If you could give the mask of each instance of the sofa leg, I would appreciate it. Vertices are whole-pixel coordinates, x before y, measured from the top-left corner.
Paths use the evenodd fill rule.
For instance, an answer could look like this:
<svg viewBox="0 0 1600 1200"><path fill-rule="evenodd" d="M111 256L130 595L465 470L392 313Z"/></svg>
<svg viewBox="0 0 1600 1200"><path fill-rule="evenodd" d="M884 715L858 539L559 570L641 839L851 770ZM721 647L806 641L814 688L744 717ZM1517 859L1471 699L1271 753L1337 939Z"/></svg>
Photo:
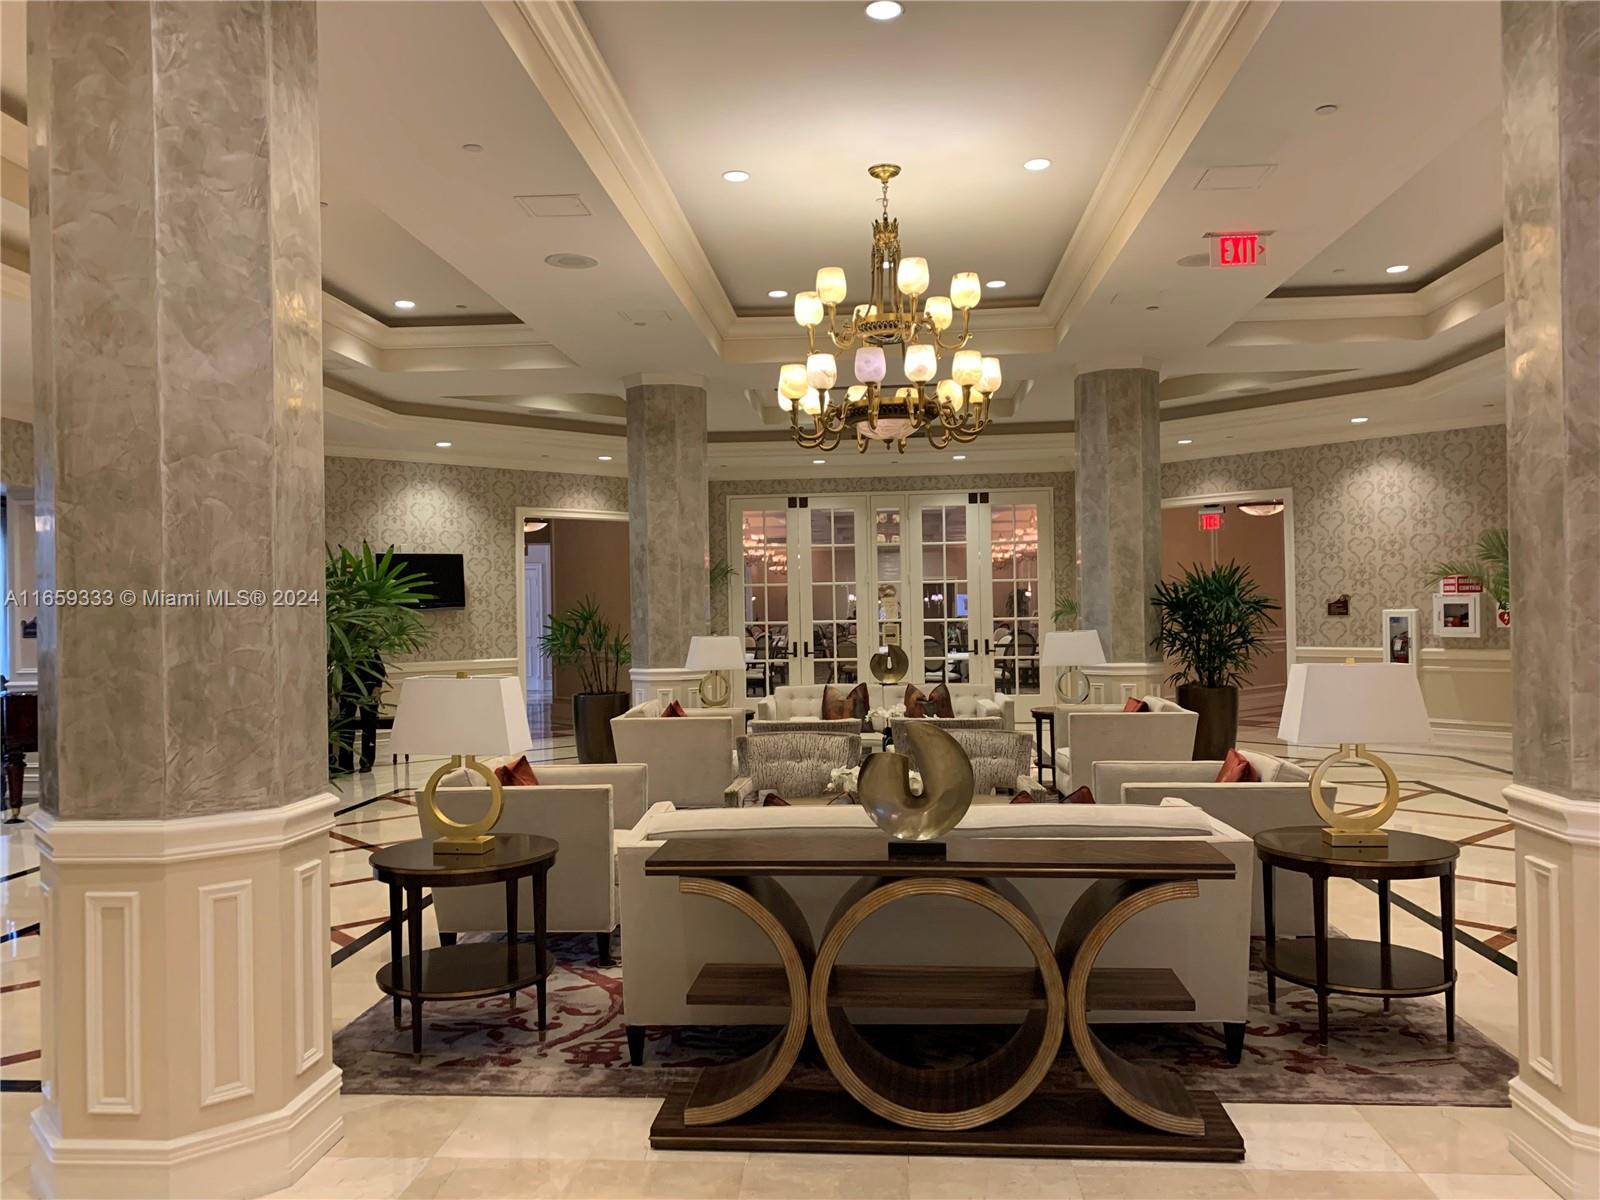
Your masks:
<svg viewBox="0 0 1600 1200"><path fill-rule="evenodd" d="M1227 1059L1231 1065L1239 1065L1242 1060L1246 1029L1246 1025L1242 1023L1224 1023L1223 1029Z"/></svg>
<svg viewBox="0 0 1600 1200"><path fill-rule="evenodd" d="M439 937L441 946L452 946L457 944L458 937L458 933L453 931L439 931Z"/></svg>
<svg viewBox="0 0 1600 1200"><path fill-rule="evenodd" d="M629 1053L630 1066L642 1066L644 1062L645 1038L646 1030L644 1026L629 1025L625 1027Z"/></svg>
<svg viewBox="0 0 1600 1200"><path fill-rule="evenodd" d="M610 931L595 934L596 940L598 962L600 966L612 966L615 962L612 953L612 935Z"/></svg>

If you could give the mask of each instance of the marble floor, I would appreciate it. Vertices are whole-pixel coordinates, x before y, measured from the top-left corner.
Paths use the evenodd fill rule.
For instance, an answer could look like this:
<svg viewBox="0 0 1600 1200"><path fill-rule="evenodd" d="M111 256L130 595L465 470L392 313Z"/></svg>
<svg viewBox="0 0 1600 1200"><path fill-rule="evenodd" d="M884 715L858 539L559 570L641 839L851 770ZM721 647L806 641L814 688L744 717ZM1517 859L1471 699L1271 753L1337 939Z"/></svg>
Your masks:
<svg viewBox="0 0 1600 1200"><path fill-rule="evenodd" d="M1240 1165L1164 1166L1125 1163L923 1157L743 1154L690 1155L650 1150L646 1134L658 1100L349 1096L344 1139L283 1197L750 1197L918 1197L1170 1198L1189 1197L1452 1197L1506 1200L1553 1195L1505 1149L1507 1109L1245 1104L1227 1106L1246 1139L1249 1158ZM1390 754L1406 798L1391 825L1447 838L1461 844L1457 904L1458 1015L1514 1054L1516 1031L1516 941L1511 829L1500 792L1510 775L1505 753L1434 748L1426 752ZM379 999L372 977L386 955L387 901L365 865L369 848L416 835L413 796L438 761L390 762L381 755L376 771L340 781L344 802L332 834L331 930L334 1021L343 1026ZM37 858L28 825L0 827L0 1197L29 1196L27 1114L36 1106L39 1026ZM1438 951L1438 888L1425 883L1395 885L1395 941ZM1335 880L1330 890L1330 921L1352 936L1376 936L1376 898L1359 883ZM545 709L535 714L537 761L575 761L571 732ZM1267 730L1243 730L1243 747L1285 752ZM1353 777L1339 781L1341 803L1359 803L1372 783ZM430 913L423 913L428 940L437 941Z"/></svg>

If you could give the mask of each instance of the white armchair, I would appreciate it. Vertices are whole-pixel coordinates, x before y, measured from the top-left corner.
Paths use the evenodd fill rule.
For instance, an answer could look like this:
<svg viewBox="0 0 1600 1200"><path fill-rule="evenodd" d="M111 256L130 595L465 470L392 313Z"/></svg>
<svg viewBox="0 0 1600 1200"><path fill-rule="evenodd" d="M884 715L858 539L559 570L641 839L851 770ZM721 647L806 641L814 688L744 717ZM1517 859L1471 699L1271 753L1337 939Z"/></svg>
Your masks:
<svg viewBox="0 0 1600 1200"><path fill-rule="evenodd" d="M1270 756L1244 752L1260 781L1247 783L1215 783L1222 764L1221 760L1180 762L1099 761L1093 767L1093 791L1098 803L1158 805L1170 797L1183 800L1250 838L1266 829L1323 824L1311 803L1308 772L1295 764ZM1276 933L1280 936L1302 936L1312 932L1310 877L1292 872L1279 872L1275 879ZM1252 934L1264 934L1264 912L1259 861L1253 860ZM1331 806L1336 787L1324 784L1324 797Z"/></svg>
<svg viewBox="0 0 1600 1200"><path fill-rule="evenodd" d="M1091 786L1094 763L1101 761L1192 761L1198 715L1158 696L1144 697L1151 711L1135 713L1116 711L1083 711L1074 706L1057 706L1056 726L1058 737L1065 733L1055 752L1054 763L1058 790L1067 795L1083 786Z"/></svg>
<svg viewBox="0 0 1600 1200"><path fill-rule="evenodd" d="M610 962L611 936L619 920L613 832L633 828L648 808L646 767L634 764L534 765L539 785L503 787L504 808L494 832L536 834L556 839L561 848L548 877L548 931L595 933L601 962ZM442 942L453 943L459 933L505 930L505 892L499 884L435 890L434 910ZM483 812L490 800L487 786L467 784L478 777L459 770L442 780L435 799L446 815L456 820L468 820ZM532 880L523 880L518 920L523 931L533 930ZM425 805L417 809L423 838L436 838L447 832Z"/></svg>
<svg viewBox="0 0 1600 1200"><path fill-rule="evenodd" d="M744 709L690 709L685 717L663 717L657 700L636 706L610 722L619 762L644 764L648 767L651 802L668 801L678 808L721 806L723 791L735 775L734 739L742 729Z"/></svg>

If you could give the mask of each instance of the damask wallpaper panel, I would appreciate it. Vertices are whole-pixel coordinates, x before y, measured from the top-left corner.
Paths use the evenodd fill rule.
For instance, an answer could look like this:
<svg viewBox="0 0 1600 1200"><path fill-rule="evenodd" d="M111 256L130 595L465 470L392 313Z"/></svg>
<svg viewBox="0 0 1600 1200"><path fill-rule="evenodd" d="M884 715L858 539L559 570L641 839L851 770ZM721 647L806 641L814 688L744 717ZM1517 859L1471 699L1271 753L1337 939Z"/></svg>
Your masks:
<svg viewBox="0 0 1600 1200"><path fill-rule="evenodd" d="M415 657L424 661L515 657L517 650L517 507L537 507L605 511L627 511L627 484L624 478L423 463L332 457L326 460L326 537L329 545L358 547L364 538L379 551L393 544L399 550L463 554L467 597L466 608L423 613L432 635L429 644Z"/></svg>
<svg viewBox="0 0 1600 1200"><path fill-rule="evenodd" d="M33 428L30 423L12 419L0 418L0 483L8 487L34 487L34 447Z"/></svg>
<svg viewBox="0 0 1600 1200"><path fill-rule="evenodd" d="M1006 488L1050 488L1052 495L1052 523L1055 597L1059 598L1077 595L1073 474L1069 472L939 475L921 479L906 476L788 479L756 479L712 481L710 485L709 541L711 562L731 561L728 545L728 499L734 496L809 495L848 493L994 490ZM727 607L718 596L712 600L712 633L727 634Z"/></svg>
<svg viewBox="0 0 1600 1200"><path fill-rule="evenodd" d="M1418 607L1423 647L1443 644L1433 632L1427 566L1444 558L1469 558L1481 531L1508 523L1505 429L1499 425L1165 464L1162 469L1163 496L1171 498L1272 488L1293 489L1297 642L1309 646L1379 646L1382 609ZM1509 632L1492 624L1492 602L1484 637L1471 642L1449 641L1452 648L1503 649L1509 647ZM1346 592L1350 597L1349 617L1328 616L1326 602Z"/></svg>

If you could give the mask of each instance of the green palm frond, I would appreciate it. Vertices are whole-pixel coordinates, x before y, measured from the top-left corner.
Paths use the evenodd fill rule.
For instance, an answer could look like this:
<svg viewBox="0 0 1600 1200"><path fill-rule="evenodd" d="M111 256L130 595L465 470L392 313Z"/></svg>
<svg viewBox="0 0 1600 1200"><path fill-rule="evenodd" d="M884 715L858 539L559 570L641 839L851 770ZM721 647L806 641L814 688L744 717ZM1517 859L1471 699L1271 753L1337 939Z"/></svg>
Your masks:
<svg viewBox="0 0 1600 1200"><path fill-rule="evenodd" d="M1246 568L1232 561L1223 566L1189 568L1181 578L1159 582L1151 599L1160 616L1157 643L1166 656L1177 661L1180 668L1168 680L1172 683L1195 683L1208 687L1239 686L1246 682L1251 663L1265 648L1264 635L1270 624L1268 614L1281 607L1260 591Z"/></svg>
<svg viewBox="0 0 1600 1200"><path fill-rule="evenodd" d="M586 597L566 611L549 615L546 630L539 639L542 651L554 665L577 668L583 693L614 692L618 690L621 670L632 662L628 634L607 622L593 597Z"/></svg>
<svg viewBox="0 0 1600 1200"><path fill-rule="evenodd" d="M1445 577L1461 576L1475 581L1503 608L1509 611L1511 595L1509 552L1509 530L1504 527L1493 527L1481 533L1475 547L1475 558L1471 560L1454 559L1437 562L1428 568L1427 579L1430 586L1438 584Z"/></svg>

